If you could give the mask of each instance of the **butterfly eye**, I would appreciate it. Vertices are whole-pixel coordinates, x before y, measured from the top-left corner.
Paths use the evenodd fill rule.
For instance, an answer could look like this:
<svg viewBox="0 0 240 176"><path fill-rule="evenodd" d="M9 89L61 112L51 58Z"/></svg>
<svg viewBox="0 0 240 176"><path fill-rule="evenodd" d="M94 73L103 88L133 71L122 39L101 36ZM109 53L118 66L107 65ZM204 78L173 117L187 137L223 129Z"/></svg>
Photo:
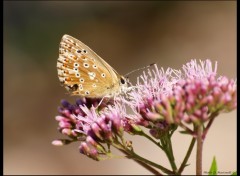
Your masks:
<svg viewBox="0 0 240 176"><path fill-rule="evenodd" d="M77 50L76 52L79 53L81 53L81 50Z"/></svg>
<svg viewBox="0 0 240 176"><path fill-rule="evenodd" d="M86 54L88 52L84 49L81 51Z"/></svg>
<svg viewBox="0 0 240 176"><path fill-rule="evenodd" d="M120 79L121 84L125 84L126 82L124 78L122 76Z"/></svg>

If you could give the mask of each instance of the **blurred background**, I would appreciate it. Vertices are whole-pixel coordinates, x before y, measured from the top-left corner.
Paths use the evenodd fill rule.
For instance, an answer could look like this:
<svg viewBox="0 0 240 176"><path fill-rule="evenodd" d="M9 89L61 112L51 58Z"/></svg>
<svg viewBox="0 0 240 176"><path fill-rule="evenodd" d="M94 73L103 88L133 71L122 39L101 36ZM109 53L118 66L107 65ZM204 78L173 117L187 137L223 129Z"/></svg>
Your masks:
<svg viewBox="0 0 240 176"><path fill-rule="evenodd" d="M178 69L191 59L210 59L214 62L218 60L218 74L227 76L231 78L236 78L236 1L172 1L132 2L122 1L88 2L80 1L68 2L48 1L38 2L24 1L20 2L12 1L4 1L4 125L4 174L90 174L151 174L132 160L122 159L115 159L97 162L90 159L78 152L78 144L73 144L61 147L57 147L50 145L52 140L63 137L57 130L58 123L55 119L61 99L65 99L73 103L76 98L68 95L65 89L61 87L57 75L56 63L58 56L58 49L61 38L64 34L69 34L85 43L119 72L124 75L134 69L154 63L163 68L172 67ZM216 156L219 171L227 172L236 170L236 111L220 115L213 124L204 143L203 156L203 171L209 170L213 156ZM132 139L136 152L149 159L162 164L169 168L167 158L158 149L147 141L135 136L128 136ZM191 139L187 136L176 133L173 140L173 145L177 166L181 164ZM189 160L190 165L184 170L184 174L195 174L195 148ZM142 71L134 73L130 78L134 83L137 77Z"/></svg>

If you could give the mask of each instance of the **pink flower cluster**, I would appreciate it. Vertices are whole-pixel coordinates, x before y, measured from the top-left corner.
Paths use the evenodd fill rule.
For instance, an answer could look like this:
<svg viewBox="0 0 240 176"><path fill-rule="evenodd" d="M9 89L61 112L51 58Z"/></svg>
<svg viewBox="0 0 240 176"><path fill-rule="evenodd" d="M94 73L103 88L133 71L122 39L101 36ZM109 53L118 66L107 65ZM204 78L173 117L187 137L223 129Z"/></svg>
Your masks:
<svg viewBox="0 0 240 176"><path fill-rule="evenodd" d="M108 151L102 144L112 145L123 138L124 131L130 134L138 134L141 130L141 126L148 128L152 136L158 139L166 132L173 131L182 123L191 123L198 125L210 120L212 113L218 114L222 112L228 112L236 109L237 103L236 96L236 82L223 76L216 77L217 65L213 68L211 61L209 60L197 62L196 60L192 60L184 65L182 71L169 68L165 71L156 67L146 73L144 72L138 79L138 83L128 92L124 96L120 95L110 105L102 104L101 109L95 108L100 100L95 100L85 99L81 100L74 105L69 104L65 101L61 102L63 106L59 110L60 115L55 118L59 123L59 129L61 133L69 137L71 139L55 140L52 144L59 145L66 144L75 141L81 141L80 148L80 152L96 160L100 160L100 155L108 155ZM126 113L126 107L130 107L133 112L132 114Z"/></svg>
<svg viewBox="0 0 240 176"><path fill-rule="evenodd" d="M123 135L123 127L121 119L122 115L120 109L117 112L116 107L113 109L111 105L107 105L100 107L96 108L91 104L99 105L97 104L101 101L98 99L87 99L85 98L81 100L77 100L76 104L72 105L63 99L62 103L62 107L59 108L60 115L56 116L56 119L59 123L59 131L63 134L69 137L69 139L62 139L54 140L51 144L60 146L72 142L77 141L81 141L80 148L80 153L84 154L91 158L95 160L99 160L101 159L100 155L108 155L108 150L101 144L106 143L111 144L116 140ZM102 110L98 113L99 108Z"/></svg>
<svg viewBox="0 0 240 176"><path fill-rule="evenodd" d="M236 100L236 84L234 80L231 80L226 77L221 77L217 78L216 73L216 65L213 72L211 63L208 59L205 62L201 61L199 65L195 59L183 66L184 73L177 70L168 69L167 72L160 71L156 68L152 73L149 69L148 75L144 74L141 78L143 83L139 82L135 90L128 94L131 100L128 104L130 104L137 117L149 121L153 122L165 120L168 124L177 123L181 121L189 123L201 123L207 121L211 113L226 111L230 111L236 108L237 103Z"/></svg>

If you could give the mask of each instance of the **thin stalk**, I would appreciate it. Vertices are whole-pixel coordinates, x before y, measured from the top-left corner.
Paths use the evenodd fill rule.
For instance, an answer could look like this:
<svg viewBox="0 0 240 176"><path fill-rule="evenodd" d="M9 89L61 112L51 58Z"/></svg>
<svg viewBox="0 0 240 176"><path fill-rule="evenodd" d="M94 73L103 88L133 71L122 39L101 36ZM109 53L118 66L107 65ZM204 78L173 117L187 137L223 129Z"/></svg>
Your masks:
<svg viewBox="0 0 240 176"><path fill-rule="evenodd" d="M160 143L157 142L149 136L143 132L142 133L141 135L145 137L151 141L163 150L167 156L168 159L174 172L174 174L177 170L173 153L171 141L170 136L172 135L168 134L167 136L163 137L160 139L162 144L161 146Z"/></svg>
<svg viewBox="0 0 240 176"><path fill-rule="evenodd" d="M197 125L197 147L196 162L196 175L202 175L202 158L203 142L202 136L203 132L203 128L200 124L198 127Z"/></svg>
<svg viewBox="0 0 240 176"><path fill-rule="evenodd" d="M182 123L179 123L180 128L181 127L187 132L192 135L194 135L194 132Z"/></svg>
<svg viewBox="0 0 240 176"><path fill-rule="evenodd" d="M175 162L174 156L173 153L171 141L170 136L172 135L168 134L167 136L163 137L161 141L162 145L159 145L161 144L157 142L149 136L143 132L140 134L145 137L151 141L163 150L167 156L168 159L170 163L174 173L176 173L177 169Z"/></svg>
<svg viewBox="0 0 240 176"><path fill-rule="evenodd" d="M165 173L168 174L172 174L170 175L174 174L175 174L175 173L162 166L155 163L140 156L135 153L136 152L130 151L128 149L128 153L130 153L133 158L137 160L141 161L155 167L159 169Z"/></svg>
<svg viewBox="0 0 240 176"><path fill-rule="evenodd" d="M172 145L171 140L168 134L165 138L166 144L168 145L166 145L167 147L165 148L165 152L167 155L169 161L174 172L178 171L177 170L176 164L175 163L175 159L173 153Z"/></svg>
<svg viewBox="0 0 240 176"><path fill-rule="evenodd" d="M160 143L157 142L148 135L145 133L143 131L141 135L145 137L155 144L163 150L164 150L162 146L161 147Z"/></svg>
<svg viewBox="0 0 240 176"><path fill-rule="evenodd" d="M157 168L164 172L164 173L169 174L174 174L173 172L162 166L157 164L142 157L136 154L134 151L130 150L121 144L119 143L117 144L113 144L113 146L121 151L126 154L128 155L125 157L129 158L139 161L146 164Z"/></svg>
<svg viewBox="0 0 240 176"><path fill-rule="evenodd" d="M119 150L123 153L126 154L126 157L132 159L140 165L142 166L150 172L155 175L162 175L160 172L149 165L141 161L137 160L134 158L129 157L127 152L123 150Z"/></svg>
<svg viewBox="0 0 240 176"><path fill-rule="evenodd" d="M186 164L190 156L193 149L194 145L196 141L196 138L193 137L187 152L185 157L178 171L178 175L179 173L180 175L186 166Z"/></svg>
<svg viewBox="0 0 240 176"><path fill-rule="evenodd" d="M204 140L206 136L208 131L212 124L215 118L218 114L218 112L214 113L213 112L209 118L210 119L207 125L207 126L204 131L202 136L203 140Z"/></svg>

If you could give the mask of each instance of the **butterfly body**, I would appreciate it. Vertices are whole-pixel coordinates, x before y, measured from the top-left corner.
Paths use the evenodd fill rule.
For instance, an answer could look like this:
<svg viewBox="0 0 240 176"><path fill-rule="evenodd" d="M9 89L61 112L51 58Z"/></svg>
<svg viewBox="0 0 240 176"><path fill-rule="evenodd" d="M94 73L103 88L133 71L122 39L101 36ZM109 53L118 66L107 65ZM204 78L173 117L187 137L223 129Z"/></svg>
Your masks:
<svg viewBox="0 0 240 176"><path fill-rule="evenodd" d="M120 93L127 89L127 83L125 78L117 73L112 67L93 51L86 45L80 41L68 35L64 35L60 43L59 53L59 57L57 63L58 76L61 83L72 95L77 95L82 97L95 98L101 98L105 96L109 96L111 97Z"/></svg>

